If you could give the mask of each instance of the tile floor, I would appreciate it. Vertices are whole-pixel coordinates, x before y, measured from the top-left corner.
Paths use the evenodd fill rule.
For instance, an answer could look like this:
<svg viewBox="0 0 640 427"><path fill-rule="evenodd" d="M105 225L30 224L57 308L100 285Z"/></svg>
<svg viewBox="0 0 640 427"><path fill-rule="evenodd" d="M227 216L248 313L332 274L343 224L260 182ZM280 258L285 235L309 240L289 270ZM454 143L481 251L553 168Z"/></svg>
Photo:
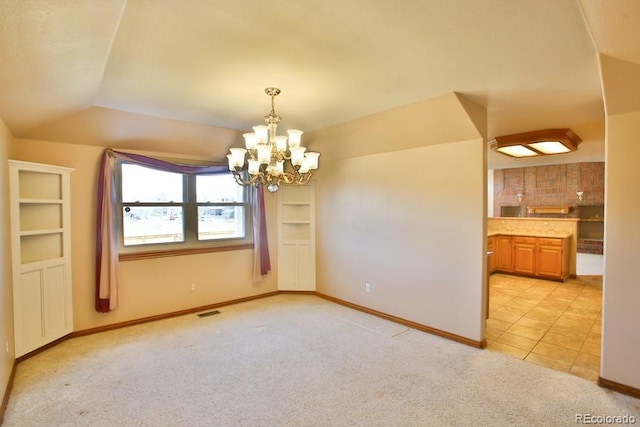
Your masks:
<svg viewBox="0 0 640 427"><path fill-rule="evenodd" d="M595 381L599 377L600 363L602 276L582 276L578 279L568 279L565 283L494 273L490 279L489 317L487 321L486 333L488 349L497 351L544 366Z"/></svg>

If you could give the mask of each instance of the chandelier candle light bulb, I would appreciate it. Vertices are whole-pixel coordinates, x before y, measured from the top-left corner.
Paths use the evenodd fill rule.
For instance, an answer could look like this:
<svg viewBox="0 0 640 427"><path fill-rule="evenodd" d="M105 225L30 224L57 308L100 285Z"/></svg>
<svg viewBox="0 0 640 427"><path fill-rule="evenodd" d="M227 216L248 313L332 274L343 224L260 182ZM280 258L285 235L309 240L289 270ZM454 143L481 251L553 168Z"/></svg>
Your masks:
<svg viewBox="0 0 640 427"><path fill-rule="evenodd" d="M288 137L276 135L277 126L281 119L274 111L274 97L280 93L280 89L274 88L266 88L265 92L271 99L271 111L265 118L266 125L253 126L254 132L244 133L245 148L231 148L228 155L229 169L233 174L236 181L239 185L257 187L264 184L270 192L276 192L281 184L290 184L303 185L308 183L314 170L318 168L319 152L306 152L306 147L301 147L301 138L303 131L294 129L288 130Z"/></svg>

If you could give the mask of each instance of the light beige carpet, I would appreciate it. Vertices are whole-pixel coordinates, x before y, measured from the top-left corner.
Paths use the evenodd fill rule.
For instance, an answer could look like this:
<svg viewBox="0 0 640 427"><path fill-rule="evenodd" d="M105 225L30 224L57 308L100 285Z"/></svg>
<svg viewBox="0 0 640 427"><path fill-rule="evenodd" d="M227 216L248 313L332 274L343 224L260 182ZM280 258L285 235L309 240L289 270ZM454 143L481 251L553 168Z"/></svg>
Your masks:
<svg viewBox="0 0 640 427"><path fill-rule="evenodd" d="M218 315L201 318L193 314L70 340L19 364L2 426L400 426L429 426L576 425L576 414L635 416L640 424L640 401L602 388L589 381L486 350L478 350L306 295L280 295L221 308Z"/></svg>

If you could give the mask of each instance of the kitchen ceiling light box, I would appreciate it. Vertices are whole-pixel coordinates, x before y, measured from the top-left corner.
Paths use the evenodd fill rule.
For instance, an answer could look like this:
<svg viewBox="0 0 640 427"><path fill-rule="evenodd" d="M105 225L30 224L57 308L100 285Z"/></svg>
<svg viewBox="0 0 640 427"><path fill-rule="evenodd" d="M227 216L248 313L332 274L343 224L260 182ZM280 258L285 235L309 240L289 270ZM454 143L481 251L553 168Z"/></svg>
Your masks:
<svg viewBox="0 0 640 427"><path fill-rule="evenodd" d="M532 157L542 155L549 155L567 153L572 151L576 151L579 144L582 140L570 129L546 129L497 137L489 142L489 146L495 150L506 155L517 158L526 157Z"/></svg>
<svg viewBox="0 0 640 427"><path fill-rule="evenodd" d="M288 131L288 137L276 135L277 126L281 119L274 111L274 97L281 93L280 89L271 87L265 89L265 93L271 97L271 111L265 118L266 125L253 126L254 132L243 134L246 148L232 148L227 156L229 163L229 169L233 173L237 183L244 186L256 186L265 185L270 192L276 192L281 184L292 184L303 185L308 183L314 170L318 168L318 158L321 153L313 152L305 152L307 148L300 146L302 131L293 129ZM245 164L245 157L248 152L248 157Z"/></svg>

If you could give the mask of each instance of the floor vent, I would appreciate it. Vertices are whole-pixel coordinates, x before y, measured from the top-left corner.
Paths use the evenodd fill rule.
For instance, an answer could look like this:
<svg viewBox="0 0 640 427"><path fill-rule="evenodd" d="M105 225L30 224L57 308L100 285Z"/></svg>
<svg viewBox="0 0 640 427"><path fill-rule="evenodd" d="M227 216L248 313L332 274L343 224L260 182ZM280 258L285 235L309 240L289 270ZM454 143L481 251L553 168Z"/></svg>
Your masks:
<svg viewBox="0 0 640 427"><path fill-rule="evenodd" d="M215 315L220 313L220 311L216 310L212 310L214 311L205 312L197 314L198 317L205 317Z"/></svg>

